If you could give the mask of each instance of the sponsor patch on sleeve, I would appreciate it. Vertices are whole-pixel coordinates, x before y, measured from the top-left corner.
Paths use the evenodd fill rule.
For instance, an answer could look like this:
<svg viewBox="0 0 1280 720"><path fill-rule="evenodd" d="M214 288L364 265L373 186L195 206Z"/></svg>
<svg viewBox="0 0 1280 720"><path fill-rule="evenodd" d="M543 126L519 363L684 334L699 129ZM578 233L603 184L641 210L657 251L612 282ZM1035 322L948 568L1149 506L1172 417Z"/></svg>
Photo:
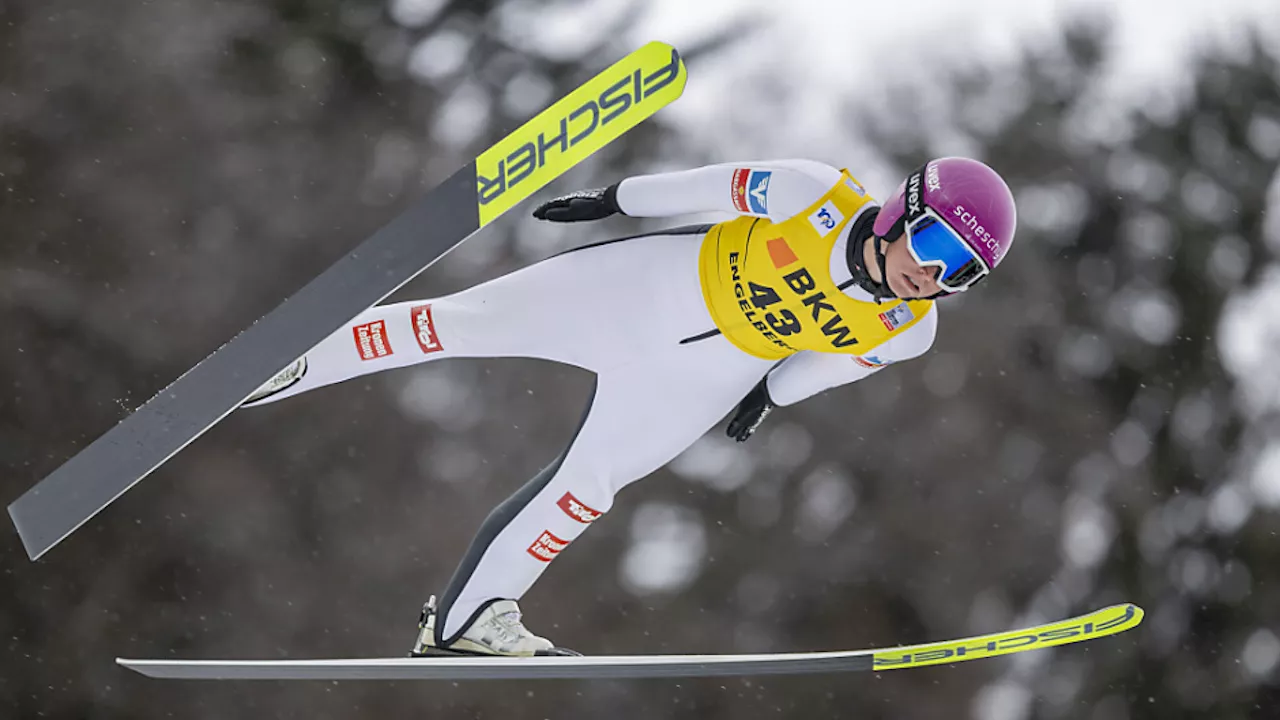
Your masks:
<svg viewBox="0 0 1280 720"><path fill-rule="evenodd" d="M734 170L732 178L731 193L733 205L740 212L746 213L750 212L747 200L747 190L750 173L749 169L739 168Z"/></svg>
<svg viewBox="0 0 1280 720"><path fill-rule="evenodd" d="M899 327L914 320L914 315L909 306L905 303L901 303L879 315L880 319L887 329L891 331L895 330Z"/></svg>
<svg viewBox="0 0 1280 720"><path fill-rule="evenodd" d="M877 356L873 355L867 355L865 356L853 356L854 362L863 367L870 369L876 369L884 367L892 363L883 360Z"/></svg>
<svg viewBox="0 0 1280 720"><path fill-rule="evenodd" d="M366 361L388 356L393 353L386 331L384 321L380 320L352 327L356 348L362 360Z"/></svg>
<svg viewBox="0 0 1280 720"><path fill-rule="evenodd" d="M747 200L752 213L762 215L768 215L768 205L767 201L769 184L771 177L771 171L751 171L748 185Z"/></svg>

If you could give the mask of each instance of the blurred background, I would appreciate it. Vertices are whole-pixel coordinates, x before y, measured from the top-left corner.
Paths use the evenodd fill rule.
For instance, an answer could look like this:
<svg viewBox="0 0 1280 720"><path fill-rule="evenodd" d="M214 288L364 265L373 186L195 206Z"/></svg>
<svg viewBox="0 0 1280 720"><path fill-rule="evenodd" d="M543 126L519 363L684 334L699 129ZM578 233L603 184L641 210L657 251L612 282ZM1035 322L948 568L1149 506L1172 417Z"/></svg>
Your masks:
<svg viewBox="0 0 1280 720"><path fill-rule="evenodd" d="M481 519L568 442L590 389L586 372L531 360L449 362L375 375L229 418L33 565L8 523L0 534L0 716L7 718L567 718L941 718L1001 719L1280 718L1280 319L1280 23L1272 2L889 3L463 0L4 0L0 5L0 455L6 505L487 146L571 88L649 39L672 41L685 53L691 78L683 98L540 194L604 185L632 174L744 159L805 156L848 168L882 199L925 157L961 153L984 159L1008 177L1021 205L1018 244L999 274L969 296L948 300L932 353L777 413L742 447L714 431L660 473L624 491L613 511L555 564L522 603L533 629L588 653L800 651L884 646L990 632L1132 600L1149 613L1139 630L1094 643L952 667L875 675L582 682L200 684L153 681L115 667L114 657L395 657L409 650L421 601L444 586ZM566 248L663 226L628 218L561 227L528 219L528 201L391 298L433 297L503 274Z"/></svg>

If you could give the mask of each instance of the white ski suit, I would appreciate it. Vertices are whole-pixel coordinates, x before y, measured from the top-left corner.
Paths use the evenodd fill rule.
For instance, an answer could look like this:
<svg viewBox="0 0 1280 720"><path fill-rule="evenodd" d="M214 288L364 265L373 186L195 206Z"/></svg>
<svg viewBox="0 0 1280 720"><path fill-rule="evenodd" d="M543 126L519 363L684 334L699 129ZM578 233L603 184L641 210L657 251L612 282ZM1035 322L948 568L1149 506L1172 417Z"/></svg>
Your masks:
<svg viewBox="0 0 1280 720"><path fill-rule="evenodd" d="M867 377L885 365L921 355L931 346L936 330L936 309L866 354L800 351L778 360L749 355L716 331L700 279L699 253L708 225L609 241L570 251L450 296L373 307L306 353L306 373L290 386L253 404L270 402L359 376L448 357L531 357L572 364L596 373L596 389L577 435L561 456L490 514L441 599L437 641L447 646L491 600L520 598L562 550L611 507L617 491L663 466L715 425L766 375L769 394L777 405L789 405L829 388ZM794 160L713 165L687 171L632 177L620 182L615 199L626 215L653 217L712 211L763 217L779 223L809 208L844 177L838 170L818 162ZM846 260L847 230L831 251L830 274L847 296L870 304L872 297L854 283ZM745 173L767 173L767 204L749 204L729 191Z"/></svg>

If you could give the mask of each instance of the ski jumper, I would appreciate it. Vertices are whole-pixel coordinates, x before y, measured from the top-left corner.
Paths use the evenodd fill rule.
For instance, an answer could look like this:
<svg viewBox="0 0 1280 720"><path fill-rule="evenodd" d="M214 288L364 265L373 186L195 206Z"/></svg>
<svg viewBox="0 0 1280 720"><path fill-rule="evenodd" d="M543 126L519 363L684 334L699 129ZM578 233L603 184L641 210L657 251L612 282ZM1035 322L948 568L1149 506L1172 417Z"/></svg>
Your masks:
<svg viewBox="0 0 1280 720"><path fill-rule="evenodd" d="M372 307L307 353L305 373L290 386L253 404L263 404L365 374L447 358L528 357L568 363L594 372L596 387L575 437L560 455L488 516L440 599L436 642L450 644L482 609L497 599L519 599L564 549L611 508L617 491L662 467L720 421L764 377L773 402L786 406L835 386L862 379L889 364L921 355L933 344L937 314L931 301L877 303L854 282L845 256L851 227L876 204L854 178L819 162L791 160L713 165L692 170L627 178L617 188L617 203L627 215L653 217L717 211L737 216L719 224L687 227L585 246L449 296Z"/></svg>

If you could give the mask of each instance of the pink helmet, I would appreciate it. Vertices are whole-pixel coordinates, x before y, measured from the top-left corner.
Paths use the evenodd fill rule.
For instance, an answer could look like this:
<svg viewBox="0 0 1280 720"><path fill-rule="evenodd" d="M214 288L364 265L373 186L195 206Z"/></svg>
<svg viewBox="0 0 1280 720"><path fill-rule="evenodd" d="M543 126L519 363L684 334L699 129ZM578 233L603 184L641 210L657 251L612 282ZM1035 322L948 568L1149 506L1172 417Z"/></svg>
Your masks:
<svg viewBox="0 0 1280 720"><path fill-rule="evenodd" d="M922 211L922 207L929 207L940 216L993 268L1000 263L1012 243L1016 226L1016 209L1013 196L1005 181L992 169L980 161L959 157L948 157L930 161L909 176L883 205L873 226L873 233L890 241L896 240L902 233L910 201L912 217Z"/></svg>

